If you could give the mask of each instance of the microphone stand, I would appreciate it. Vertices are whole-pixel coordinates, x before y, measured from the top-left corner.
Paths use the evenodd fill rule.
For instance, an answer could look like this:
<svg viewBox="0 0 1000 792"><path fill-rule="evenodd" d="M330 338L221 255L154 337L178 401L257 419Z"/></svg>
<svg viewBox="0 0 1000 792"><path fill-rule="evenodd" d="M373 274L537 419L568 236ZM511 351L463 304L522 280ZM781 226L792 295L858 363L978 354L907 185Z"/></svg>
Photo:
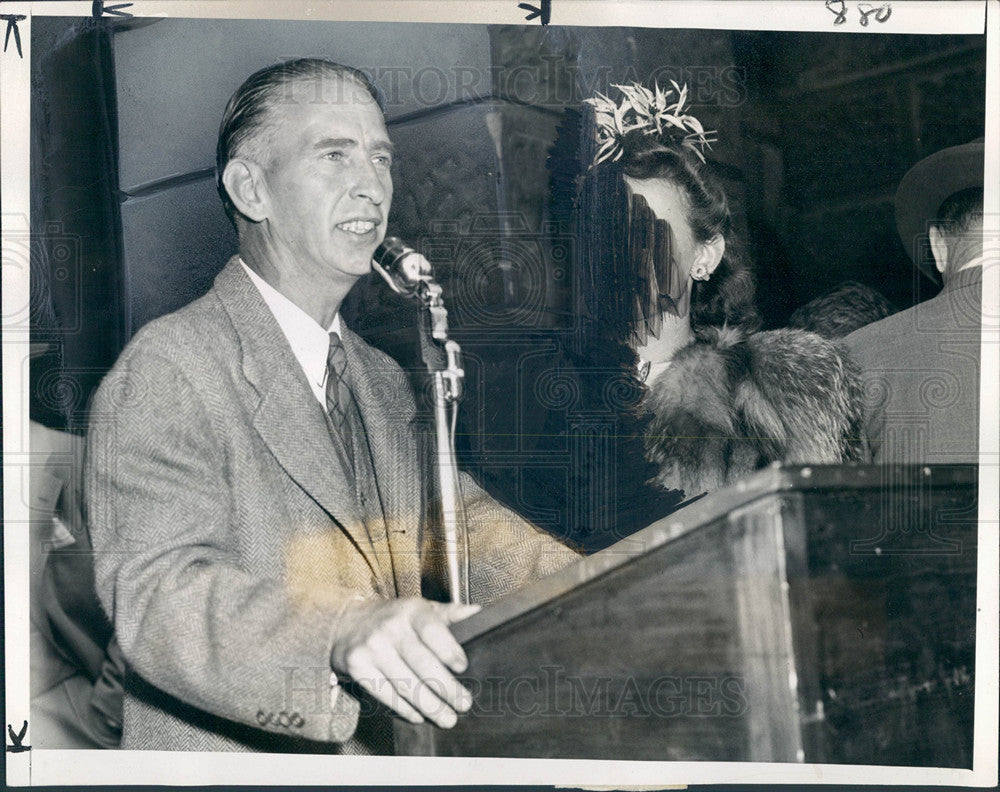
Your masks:
<svg viewBox="0 0 1000 792"><path fill-rule="evenodd" d="M441 500L446 582L450 601L467 605L470 601L468 574L469 553L466 528L462 508L456 455L454 445L454 428L457 417L457 404L463 393L464 371L461 366L461 351L458 344L447 337L447 311L443 303L441 286L434 281L429 263L419 256L410 259L411 266L406 266L406 258L414 252L397 239L387 239L387 260L377 253L371 265L397 294L418 300L422 308L418 324L422 358L433 380L436 462ZM383 266L383 261L395 272L399 273L401 261L403 270L397 278Z"/></svg>
<svg viewBox="0 0 1000 792"><path fill-rule="evenodd" d="M466 604L470 602L468 571L469 558L466 528L461 503L457 461L454 443L454 427L457 416L457 404L463 393L464 371L461 366L461 351L458 343L447 337L447 312L441 296L441 286L427 279L417 289L417 297L423 309L421 319L418 324L423 359L433 380L436 460L441 501L446 573L449 597L452 602Z"/></svg>

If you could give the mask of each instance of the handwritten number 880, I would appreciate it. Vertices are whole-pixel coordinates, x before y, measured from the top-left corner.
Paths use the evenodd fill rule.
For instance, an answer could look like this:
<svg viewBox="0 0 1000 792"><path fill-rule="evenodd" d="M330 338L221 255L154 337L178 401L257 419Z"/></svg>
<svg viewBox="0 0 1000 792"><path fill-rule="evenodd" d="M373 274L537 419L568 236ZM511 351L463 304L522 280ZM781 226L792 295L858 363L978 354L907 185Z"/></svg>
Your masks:
<svg viewBox="0 0 1000 792"><path fill-rule="evenodd" d="M876 21L880 23L886 22L890 18L892 11L889 2L879 6L874 6L870 3L858 3L859 21L862 27L868 27L870 18L873 14ZM846 23L848 10L846 0L825 0L826 8L835 15L833 24L838 25Z"/></svg>

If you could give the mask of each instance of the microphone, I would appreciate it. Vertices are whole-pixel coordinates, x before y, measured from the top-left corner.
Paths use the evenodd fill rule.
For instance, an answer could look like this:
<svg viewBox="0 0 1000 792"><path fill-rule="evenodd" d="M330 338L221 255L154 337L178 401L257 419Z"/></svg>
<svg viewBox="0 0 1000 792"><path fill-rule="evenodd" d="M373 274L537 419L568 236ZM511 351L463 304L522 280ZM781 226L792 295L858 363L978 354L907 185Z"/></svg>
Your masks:
<svg viewBox="0 0 1000 792"><path fill-rule="evenodd" d="M446 565L445 582L452 602L466 603L470 601L468 588L469 546L461 503L461 485L458 475L454 438L458 401L462 395L464 371L461 367L460 346L447 336L447 311L443 303L441 286L433 280L433 268L428 260L396 237L386 237L373 253L371 264L393 291L405 297L417 300L424 307L419 316L418 327L421 354L433 381L437 479L437 493L440 497L443 546Z"/></svg>
<svg viewBox="0 0 1000 792"><path fill-rule="evenodd" d="M373 269L384 279L392 290L405 297L418 297L421 285L426 285L433 280L433 268L427 259L396 237L386 237L375 250L372 260Z"/></svg>

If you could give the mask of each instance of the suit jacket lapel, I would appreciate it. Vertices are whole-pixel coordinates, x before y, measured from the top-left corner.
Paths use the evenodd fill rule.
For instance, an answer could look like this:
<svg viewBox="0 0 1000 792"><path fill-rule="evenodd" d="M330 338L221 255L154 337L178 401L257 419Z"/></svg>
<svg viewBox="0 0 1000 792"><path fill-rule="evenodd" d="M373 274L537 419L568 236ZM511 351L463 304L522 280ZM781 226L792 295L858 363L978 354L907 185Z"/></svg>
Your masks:
<svg viewBox="0 0 1000 792"><path fill-rule="evenodd" d="M215 289L227 312L240 339L242 348L242 372L256 394L255 403L250 404L255 429L286 473L346 531L377 577L378 569L350 482L343 475L342 464L331 441L325 417L283 333L260 294L234 256L216 278Z"/></svg>
<svg viewBox="0 0 1000 792"><path fill-rule="evenodd" d="M420 550L424 503L423 484L413 426L415 410L410 394L410 384L399 368L370 347L346 327L342 334L348 361L348 369L354 394L364 424L385 519L386 539L398 596L419 596L421 569Z"/></svg>

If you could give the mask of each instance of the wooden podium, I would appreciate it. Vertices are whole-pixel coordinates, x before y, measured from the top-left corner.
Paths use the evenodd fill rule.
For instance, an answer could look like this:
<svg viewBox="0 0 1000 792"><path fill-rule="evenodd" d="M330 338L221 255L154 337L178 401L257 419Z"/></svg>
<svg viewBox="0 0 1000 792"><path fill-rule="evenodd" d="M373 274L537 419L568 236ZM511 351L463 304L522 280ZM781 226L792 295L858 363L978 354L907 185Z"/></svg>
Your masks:
<svg viewBox="0 0 1000 792"><path fill-rule="evenodd" d="M977 470L974 466L829 466L768 469L738 485L705 498L609 548L497 602L452 628L471 661L463 680L473 692L475 704L451 731L396 722L396 752L410 755L799 762L971 767L976 604Z"/></svg>

